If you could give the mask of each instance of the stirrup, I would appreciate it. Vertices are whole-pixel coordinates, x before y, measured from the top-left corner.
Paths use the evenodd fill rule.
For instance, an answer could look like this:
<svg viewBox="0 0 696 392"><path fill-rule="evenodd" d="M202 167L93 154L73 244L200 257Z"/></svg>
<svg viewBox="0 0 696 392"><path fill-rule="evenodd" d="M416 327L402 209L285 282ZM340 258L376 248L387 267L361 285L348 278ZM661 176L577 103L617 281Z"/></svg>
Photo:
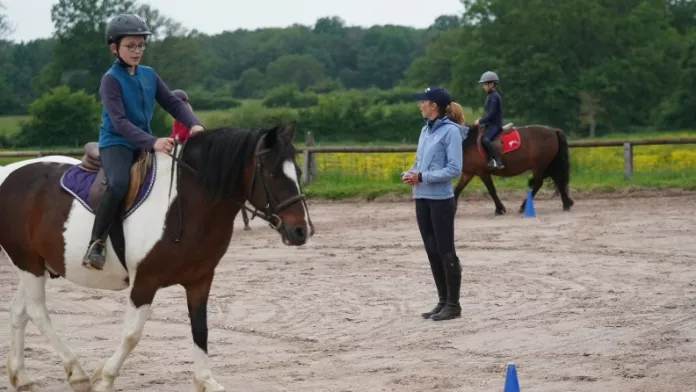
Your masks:
<svg viewBox="0 0 696 392"><path fill-rule="evenodd" d="M91 269L102 270L106 260L105 253L105 245L106 247L105 241L100 239L92 242L88 248L84 256L82 264L84 268ZM101 254L103 261L92 260L90 257L93 250L96 245L101 245L103 250L104 250Z"/></svg>

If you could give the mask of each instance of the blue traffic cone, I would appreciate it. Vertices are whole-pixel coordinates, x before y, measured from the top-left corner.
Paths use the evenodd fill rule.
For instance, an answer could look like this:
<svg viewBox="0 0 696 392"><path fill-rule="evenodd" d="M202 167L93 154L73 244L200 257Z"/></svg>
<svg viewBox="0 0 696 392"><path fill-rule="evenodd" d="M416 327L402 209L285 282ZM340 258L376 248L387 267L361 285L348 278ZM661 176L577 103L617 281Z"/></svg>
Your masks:
<svg viewBox="0 0 696 392"><path fill-rule="evenodd" d="M506 376L504 388L503 392L520 392L519 382L517 376L516 365L513 363L508 363Z"/></svg>
<svg viewBox="0 0 696 392"><path fill-rule="evenodd" d="M534 206L533 201L532 191L528 189L527 194L527 196L525 204L525 207L523 215L525 217L535 217L536 215Z"/></svg>

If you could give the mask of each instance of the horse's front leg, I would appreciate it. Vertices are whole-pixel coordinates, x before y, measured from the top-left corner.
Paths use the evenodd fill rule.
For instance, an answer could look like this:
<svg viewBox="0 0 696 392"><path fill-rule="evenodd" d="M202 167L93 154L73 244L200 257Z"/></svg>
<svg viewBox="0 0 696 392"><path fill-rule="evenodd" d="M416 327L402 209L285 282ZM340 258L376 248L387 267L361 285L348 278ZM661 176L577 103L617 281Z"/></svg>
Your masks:
<svg viewBox="0 0 696 392"><path fill-rule="evenodd" d="M94 387L93 392L114 392L114 380L119 376L120 370L127 357L137 345L140 341L145 324L149 316L152 302L156 293L157 289L151 282L143 279L137 274L131 290L130 297L125 311L122 338L119 347L106 363L95 370L92 376L92 383Z"/></svg>
<svg viewBox="0 0 696 392"><path fill-rule="evenodd" d="M506 209L498 197L497 192L492 179L491 174L487 173L480 173L479 176L493 200L496 208L495 213L497 215L502 215L506 213Z"/></svg>
<svg viewBox="0 0 696 392"><path fill-rule="evenodd" d="M190 284L184 285L187 295L187 302L191 326L193 341L194 375L194 384L196 392L222 392L225 390L213 377L209 363L207 346L208 340L207 313L207 306L209 294L213 278L212 274L197 282Z"/></svg>
<svg viewBox="0 0 696 392"><path fill-rule="evenodd" d="M474 176L475 174L471 173L461 172L459 180L455 187L454 191L455 205L455 215L457 210L459 198L462 192Z"/></svg>

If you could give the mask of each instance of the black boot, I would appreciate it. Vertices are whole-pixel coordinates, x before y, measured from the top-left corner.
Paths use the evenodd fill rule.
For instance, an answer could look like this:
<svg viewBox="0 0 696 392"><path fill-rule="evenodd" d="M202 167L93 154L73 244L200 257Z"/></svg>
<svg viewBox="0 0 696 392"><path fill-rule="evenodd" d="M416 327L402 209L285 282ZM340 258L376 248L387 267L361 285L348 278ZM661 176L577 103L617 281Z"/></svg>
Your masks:
<svg viewBox="0 0 696 392"><path fill-rule="evenodd" d="M106 242L112 223L120 204L120 201L110 200L109 195L105 193L97 209L91 237L90 245L86 253L82 264L85 268L90 269L102 270L106 260Z"/></svg>
<svg viewBox="0 0 696 392"><path fill-rule="evenodd" d="M443 261L438 257L433 257L429 255L429 258L431 269L437 290L439 300L436 306L431 310L420 315L424 318L427 319L441 311L445 305L447 298L447 286Z"/></svg>
<svg viewBox="0 0 696 392"><path fill-rule="evenodd" d="M482 143L486 150L489 158L489 162L488 167L491 170L501 170L505 168L504 163L503 165L502 159L498 150L489 139L484 137L482 140Z"/></svg>
<svg viewBox="0 0 696 392"><path fill-rule="evenodd" d="M447 320L457 318L461 316L461 307L459 302L461 282L461 266L458 258L454 253L449 253L443 257L447 286L447 297L446 304L439 313L431 316L431 319L435 321Z"/></svg>

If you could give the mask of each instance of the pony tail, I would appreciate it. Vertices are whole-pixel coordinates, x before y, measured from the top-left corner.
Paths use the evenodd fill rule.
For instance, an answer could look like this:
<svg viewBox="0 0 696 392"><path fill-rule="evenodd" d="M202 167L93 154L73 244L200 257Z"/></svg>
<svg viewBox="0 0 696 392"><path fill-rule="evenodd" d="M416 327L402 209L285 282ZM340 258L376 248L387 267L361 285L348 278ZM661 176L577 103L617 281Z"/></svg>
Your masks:
<svg viewBox="0 0 696 392"><path fill-rule="evenodd" d="M455 102L451 102L446 109L446 113L447 117L458 124L463 125L465 120L463 112L461 105Z"/></svg>

